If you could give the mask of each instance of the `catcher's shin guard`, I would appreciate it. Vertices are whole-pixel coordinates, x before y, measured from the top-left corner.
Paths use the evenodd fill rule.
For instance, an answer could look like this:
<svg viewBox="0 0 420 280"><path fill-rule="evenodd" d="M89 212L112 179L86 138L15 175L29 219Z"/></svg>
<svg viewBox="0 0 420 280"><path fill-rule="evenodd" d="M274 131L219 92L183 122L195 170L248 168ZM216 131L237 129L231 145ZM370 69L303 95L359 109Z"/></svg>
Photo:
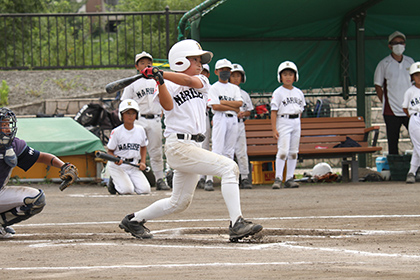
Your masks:
<svg viewBox="0 0 420 280"><path fill-rule="evenodd" d="M2 213L0 213L0 221L2 226L4 227L18 223L27 219L41 212L46 204L45 199L45 195L43 191L39 188L39 194L33 197L26 197L24 200L24 205L19 208L19 211L15 208Z"/></svg>

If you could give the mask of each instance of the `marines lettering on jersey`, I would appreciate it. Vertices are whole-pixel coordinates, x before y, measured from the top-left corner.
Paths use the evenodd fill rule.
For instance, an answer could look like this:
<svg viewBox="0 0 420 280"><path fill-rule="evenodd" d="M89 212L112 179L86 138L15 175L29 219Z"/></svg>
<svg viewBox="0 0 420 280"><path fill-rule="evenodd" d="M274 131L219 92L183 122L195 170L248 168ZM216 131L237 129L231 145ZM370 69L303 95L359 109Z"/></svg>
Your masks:
<svg viewBox="0 0 420 280"><path fill-rule="evenodd" d="M141 98L147 95L153 95L155 91L155 89L153 88L142 88L141 90L136 92L137 97L140 98Z"/></svg>
<svg viewBox="0 0 420 280"><path fill-rule="evenodd" d="M285 107L286 106L290 104L295 104L302 105L303 103L304 102L300 99L296 97L286 97L283 101L282 99L282 103Z"/></svg>
<svg viewBox="0 0 420 280"><path fill-rule="evenodd" d="M226 96L219 96L219 100L234 101L236 100L232 97Z"/></svg>
<svg viewBox="0 0 420 280"><path fill-rule="evenodd" d="M140 149L140 144L134 143L126 143L124 144L119 144L118 146L119 150L132 150L139 151Z"/></svg>
<svg viewBox="0 0 420 280"><path fill-rule="evenodd" d="M420 104L420 99L416 97L410 100L410 102L411 106L415 106L419 104Z"/></svg>
<svg viewBox="0 0 420 280"><path fill-rule="evenodd" d="M178 106L179 106L188 101L192 99L197 98L203 99L203 95L202 93L197 91L193 88L188 89L190 90L186 90L181 92L173 97Z"/></svg>

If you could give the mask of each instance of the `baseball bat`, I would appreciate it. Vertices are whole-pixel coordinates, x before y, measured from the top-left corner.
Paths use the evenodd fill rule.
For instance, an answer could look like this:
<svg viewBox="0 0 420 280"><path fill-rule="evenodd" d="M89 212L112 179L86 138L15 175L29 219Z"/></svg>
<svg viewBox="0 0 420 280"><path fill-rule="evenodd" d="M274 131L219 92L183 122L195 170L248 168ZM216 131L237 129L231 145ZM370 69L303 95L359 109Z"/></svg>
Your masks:
<svg viewBox="0 0 420 280"><path fill-rule="evenodd" d="M111 161L116 162L120 161L120 158L112 156L112 155L98 151L96 151L95 155L96 157ZM123 163L126 164L139 168L139 165L125 160L123 160Z"/></svg>
<svg viewBox="0 0 420 280"><path fill-rule="evenodd" d="M123 89L134 82L135 81L141 78L143 78L143 74L137 74L137 75L130 77L121 79L107 84L105 88L107 93L113 93Z"/></svg>

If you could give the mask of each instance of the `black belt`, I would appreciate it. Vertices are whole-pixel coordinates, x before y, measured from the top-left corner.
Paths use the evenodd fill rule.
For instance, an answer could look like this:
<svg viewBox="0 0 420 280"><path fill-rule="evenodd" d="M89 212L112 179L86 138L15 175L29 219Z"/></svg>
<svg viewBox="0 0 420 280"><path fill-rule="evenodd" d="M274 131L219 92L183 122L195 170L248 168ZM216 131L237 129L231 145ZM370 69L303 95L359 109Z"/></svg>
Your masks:
<svg viewBox="0 0 420 280"><path fill-rule="evenodd" d="M156 115L148 114L141 114L140 116L145 118L148 119L153 119L157 116Z"/></svg>
<svg viewBox="0 0 420 280"><path fill-rule="evenodd" d="M202 134L190 135L192 134L177 134L177 138L181 140L193 140L197 142L203 142L205 140L206 136Z"/></svg>
<svg viewBox="0 0 420 280"><path fill-rule="evenodd" d="M123 158L124 161L131 162L135 159L133 158L124 158L126 159Z"/></svg>
<svg viewBox="0 0 420 280"><path fill-rule="evenodd" d="M236 115L232 114L227 114L229 113L225 114L227 117L234 117Z"/></svg>
<svg viewBox="0 0 420 280"><path fill-rule="evenodd" d="M293 114L291 115L281 115L282 118L287 118L292 119L299 118L299 114Z"/></svg>
<svg viewBox="0 0 420 280"><path fill-rule="evenodd" d="M412 115L416 116L420 115L420 113L415 113Z"/></svg>
<svg viewBox="0 0 420 280"><path fill-rule="evenodd" d="M246 121L244 119L238 118L238 122L240 123Z"/></svg>

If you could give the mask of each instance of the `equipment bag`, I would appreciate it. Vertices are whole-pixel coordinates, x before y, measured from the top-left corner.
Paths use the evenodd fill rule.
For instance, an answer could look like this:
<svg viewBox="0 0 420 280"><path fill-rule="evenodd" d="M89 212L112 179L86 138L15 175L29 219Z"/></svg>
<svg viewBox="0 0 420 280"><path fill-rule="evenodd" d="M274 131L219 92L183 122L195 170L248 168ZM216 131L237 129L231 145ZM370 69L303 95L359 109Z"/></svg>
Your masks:
<svg viewBox="0 0 420 280"><path fill-rule="evenodd" d="M76 115L74 119L76 121L82 125L85 126L95 126L99 123L101 115L104 110L104 108L99 104L94 103L90 103L83 106Z"/></svg>

